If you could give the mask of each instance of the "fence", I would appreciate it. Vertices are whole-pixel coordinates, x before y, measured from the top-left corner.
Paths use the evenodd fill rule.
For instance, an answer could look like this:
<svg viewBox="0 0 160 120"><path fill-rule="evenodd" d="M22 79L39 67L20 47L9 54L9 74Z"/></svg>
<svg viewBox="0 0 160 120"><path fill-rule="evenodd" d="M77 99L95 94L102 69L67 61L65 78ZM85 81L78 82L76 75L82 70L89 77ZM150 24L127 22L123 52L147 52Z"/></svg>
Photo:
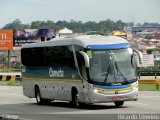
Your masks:
<svg viewBox="0 0 160 120"><path fill-rule="evenodd" d="M139 78L138 82L139 80L139 84L155 84L156 85L156 89L158 90L160 83L160 79L158 79L158 76L160 76L160 71L156 70L153 70L149 71L138 71L138 73L137 73ZM141 76L154 76L155 79L151 78L147 79L145 78L141 78Z"/></svg>
<svg viewBox="0 0 160 120"><path fill-rule="evenodd" d="M156 70L152 70L150 71L138 71L138 73L137 73L140 80L141 75L142 76L154 76L156 80L158 75L159 77L160 75L160 71Z"/></svg>

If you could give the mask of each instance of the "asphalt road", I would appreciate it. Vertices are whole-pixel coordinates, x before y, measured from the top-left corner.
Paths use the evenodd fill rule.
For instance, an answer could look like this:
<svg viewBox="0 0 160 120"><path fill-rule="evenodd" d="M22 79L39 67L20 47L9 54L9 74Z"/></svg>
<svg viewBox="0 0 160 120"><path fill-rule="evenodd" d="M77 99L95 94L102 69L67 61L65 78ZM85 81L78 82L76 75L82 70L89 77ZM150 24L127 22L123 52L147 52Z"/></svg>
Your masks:
<svg viewBox="0 0 160 120"><path fill-rule="evenodd" d="M22 87L4 86L0 86L0 116L15 115L17 115L19 119L30 120L49 120L53 119L58 120L58 119L65 120L75 120L73 119L80 120L86 120L84 119L91 120L99 120L103 119L103 120L109 117L109 120L111 120L117 118L118 120L118 115L125 114L158 114L160 120L160 92L151 92L147 91L141 92L139 94L139 100L137 101L133 101L125 102L124 106L119 108L116 108L113 103L104 103L92 105L87 105L81 108L72 108L68 102L57 101L53 102L49 105L37 105L35 99L31 99L24 96L22 91Z"/></svg>

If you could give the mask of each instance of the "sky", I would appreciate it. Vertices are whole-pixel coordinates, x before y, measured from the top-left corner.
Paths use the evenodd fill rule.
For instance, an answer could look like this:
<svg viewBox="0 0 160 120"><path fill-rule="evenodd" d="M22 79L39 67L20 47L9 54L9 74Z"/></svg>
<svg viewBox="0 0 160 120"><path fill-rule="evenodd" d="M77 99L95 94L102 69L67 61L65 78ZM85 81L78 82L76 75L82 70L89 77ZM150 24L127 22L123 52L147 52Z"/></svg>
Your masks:
<svg viewBox="0 0 160 120"><path fill-rule="evenodd" d="M85 22L90 21L94 21L98 22L102 20L105 20L110 19L114 21L123 20L121 21L127 22L142 23L146 22L153 23L160 23L160 0L0 0L0 28L1 28L7 24L12 22L16 19L20 19L23 24L31 23L33 21L38 21L36 20L43 21L51 20L55 22L59 20L64 20L68 21L73 20Z"/></svg>

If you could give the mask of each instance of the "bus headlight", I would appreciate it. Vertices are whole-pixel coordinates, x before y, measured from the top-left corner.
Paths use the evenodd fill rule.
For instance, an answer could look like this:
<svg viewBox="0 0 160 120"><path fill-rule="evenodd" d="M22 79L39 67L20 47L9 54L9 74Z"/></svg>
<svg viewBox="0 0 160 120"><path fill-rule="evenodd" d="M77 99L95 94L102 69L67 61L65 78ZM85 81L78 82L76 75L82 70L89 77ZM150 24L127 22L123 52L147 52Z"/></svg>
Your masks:
<svg viewBox="0 0 160 120"><path fill-rule="evenodd" d="M99 91L96 89L94 89L94 93L97 93Z"/></svg>

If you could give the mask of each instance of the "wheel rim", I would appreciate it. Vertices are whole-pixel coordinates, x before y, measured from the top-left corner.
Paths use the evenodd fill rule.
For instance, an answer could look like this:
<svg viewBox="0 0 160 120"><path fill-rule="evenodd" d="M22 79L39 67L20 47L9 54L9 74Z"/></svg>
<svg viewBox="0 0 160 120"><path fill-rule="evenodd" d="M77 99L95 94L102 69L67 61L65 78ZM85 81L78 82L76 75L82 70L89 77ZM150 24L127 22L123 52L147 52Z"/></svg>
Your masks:
<svg viewBox="0 0 160 120"><path fill-rule="evenodd" d="M77 108L79 105L79 97L78 93L75 95L74 102Z"/></svg>
<svg viewBox="0 0 160 120"><path fill-rule="evenodd" d="M36 100L38 104L39 104L41 100L40 94L38 90L37 89Z"/></svg>
<svg viewBox="0 0 160 120"><path fill-rule="evenodd" d="M40 98L38 93L37 98L37 103L39 103L40 102Z"/></svg>

